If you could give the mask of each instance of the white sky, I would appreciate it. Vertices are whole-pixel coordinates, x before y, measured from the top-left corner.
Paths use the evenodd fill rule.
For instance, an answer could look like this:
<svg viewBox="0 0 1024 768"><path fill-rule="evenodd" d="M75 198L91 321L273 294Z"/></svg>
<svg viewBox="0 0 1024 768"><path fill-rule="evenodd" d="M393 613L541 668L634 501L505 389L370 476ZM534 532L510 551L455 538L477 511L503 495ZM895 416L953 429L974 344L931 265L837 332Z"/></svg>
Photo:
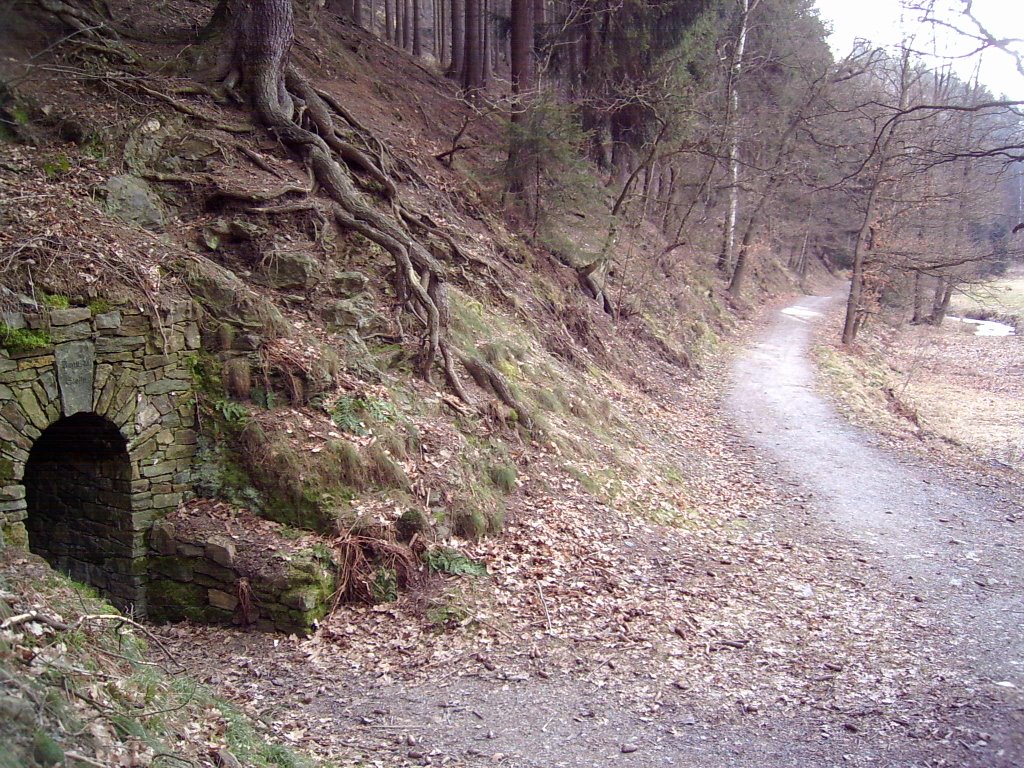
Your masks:
<svg viewBox="0 0 1024 768"><path fill-rule="evenodd" d="M920 12L904 11L899 0L816 0L822 19L832 25L833 33L829 41L837 57L849 53L855 38L867 39L880 46L898 45L904 37L914 35L914 49L935 50L940 55L963 55L975 47L972 41L922 25L917 20ZM1009 38L1024 39L1024 0L973 0L974 12L992 34ZM1017 72L1013 59L1002 51L990 50L981 55L981 80L995 95L1024 100L1024 77ZM953 63L954 67L963 78L972 78L979 57ZM949 11L945 17L950 23L963 28L970 28L970 22ZM963 0L943 0L947 8L959 7ZM1024 55L1024 43L1018 42L1015 48Z"/></svg>

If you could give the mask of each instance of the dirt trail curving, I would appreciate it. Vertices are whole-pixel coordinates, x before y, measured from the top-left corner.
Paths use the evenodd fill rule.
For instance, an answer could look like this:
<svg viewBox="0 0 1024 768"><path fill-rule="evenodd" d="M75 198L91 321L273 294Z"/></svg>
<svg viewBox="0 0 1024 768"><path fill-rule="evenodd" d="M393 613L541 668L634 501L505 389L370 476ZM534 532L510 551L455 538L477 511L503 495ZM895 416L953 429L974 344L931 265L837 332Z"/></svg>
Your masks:
<svg viewBox="0 0 1024 768"><path fill-rule="evenodd" d="M991 700L981 705L988 740L972 758L951 759L951 764L1024 766L1024 626L1024 538L1019 504L995 490L992 482L953 477L912 457L898 456L874 446L869 436L844 422L814 389L814 374L807 355L813 324L834 297L807 296L777 313L764 335L735 362L727 407L733 420L762 453L779 463L781 470L813 495L816 524L829 527L838 535L876 554L883 578L914 592L914 596L950 634L934 663L957 669L962 676L954 683Z"/></svg>
<svg viewBox="0 0 1024 768"><path fill-rule="evenodd" d="M957 478L916 458L889 454L840 419L815 391L806 355L812 323L829 299L809 296L771 318L770 327L732 366L724 412L718 409L719 374L711 370L702 388L679 388L676 369L642 370L646 389L624 404L644 442L635 457L637 470L657 459L688 468L687 481L704 494L695 515L673 526L654 525L636 510L604 505L541 458L533 462L504 536L477 545L492 575L481 582L448 581L445 590L466 587L482 598L474 619L442 631L426 622L415 595L381 607L343 606L311 640L288 640L221 629L180 626L164 629L164 639L181 660L284 738L347 766L503 766L509 768L690 766L694 768L924 768L1019 768L1024 765L1024 672L1021 635L1024 528L1020 507L998 477L965 472Z"/></svg>

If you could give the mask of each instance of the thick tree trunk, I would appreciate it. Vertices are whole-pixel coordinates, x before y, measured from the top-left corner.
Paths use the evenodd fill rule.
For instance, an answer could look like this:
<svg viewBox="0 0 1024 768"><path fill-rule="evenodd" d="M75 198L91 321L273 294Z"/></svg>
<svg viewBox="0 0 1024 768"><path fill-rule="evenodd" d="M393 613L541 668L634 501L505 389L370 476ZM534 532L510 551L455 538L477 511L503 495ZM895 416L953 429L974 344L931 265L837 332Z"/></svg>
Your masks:
<svg viewBox="0 0 1024 768"><path fill-rule="evenodd" d="M411 22L412 32L412 51L414 56L418 57L422 57L422 25L420 16L421 14L421 4L420 0L412 0L411 12L412 18Z"/></svg>
<svg viewBox="0 0 1024 768"><path fill-rule="evenodd" d="M432 34L431 37L431 50L436 61L443 66L441 59L441 31L443 28L441 22L441 7L443 3L439 0L432 0L431 5Z"/></svg>
<svg viewBox="0 0 1024 768"><path fill-rule="evenodd" d="M294 20L291 0L255 0L249 3L236 0L230 4L228 25L218 73L230 88L244 82L250 90L254 105L265 110L274 109L290 117L293 104L285 86L284 77L286 64L294 38Z"/></svg>
<svg viewBox="0 0 1024 768"><path fill-rule="evenodd" d="M352 19L354 24L359 27L363 26L362 0L353 0L353 6Z"/></svg>
<svg viewBox="0 0 1024 768"><path fill-rule="evenodd" d="M405 17L405 8L407 0L395 0L395 27L393 43L397 48L402 48L404 43L404 32L406 20Z"/></svg>
<svg viewBox="0 0 1024 768"><path fill-rule="evenodd" d="M465 71L465 40L466 6L467 0L451 0L451 62L448 72L450 77L463 80Z"/></svg>
<svg viewBox="0 0 1024 768"><path fill-rule="evenodd" d="M545 0L533 0L534 5L533 10L534 34L533 45L534 52L539 55L539 53L542 49L548 21L547 18L547 10Z"/></svg>
<svg viewBox="0 0 1024 768"><path fill-rule="evenodd" d="M481 77L483 68L482 55L481 24L481 8L482 0L464 0L465 10L465 24L464 31L465 39L462 80L463 89L471 96L482 88L483 84Z"/></svg>
<svg viewBox="0 0 1024 768"><path fill-rule="evenodd" d="M480 31L481 50L479 79L482 87L486 87L489 82L491 70L492 45L491 44L491 22L490 24L491 11L490 0L481 0Z"/></svg>
<svg viewBox="0 0 1024 768"><path fill-rule="evenodd" d="M514 94L519 94L530 87L532 76L533 18L534 0L511 0L511 26L510 30L511 76L511 86ZM513 121L517 114L513 111Z"/></svg>
<svg viewBox="0 0 1024 768"><path fill-rule="evenodd" d="M383 39L390 44L393 40L394 30L394 16L393 9L395 0L384 0L385 21Z"/></svg>
<svg viewBox="0 0 1024 768"><path fill-rule="evenodd" d="M412 51L413 37L413 30L416 24L416 20L413 11L413 0L404 0L403 7L402 48L408 51Z"/></svg>

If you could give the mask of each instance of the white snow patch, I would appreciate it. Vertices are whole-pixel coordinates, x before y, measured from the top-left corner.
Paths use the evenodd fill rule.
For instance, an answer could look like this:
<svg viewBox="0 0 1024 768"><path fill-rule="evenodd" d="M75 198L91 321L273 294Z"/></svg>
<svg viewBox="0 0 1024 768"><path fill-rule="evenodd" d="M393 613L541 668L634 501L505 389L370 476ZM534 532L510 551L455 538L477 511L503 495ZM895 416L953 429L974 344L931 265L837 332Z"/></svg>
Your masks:
<svg viewBox="0 0 1024 768"><path fill-rule="evenodd" d="M975 335L980 336L1003 337L1016 335L1016 331L1014 327L1010 325L993 321L973 319L974 318L963 318L952 316L947 316L949 320L962 323L971 324L976 326Z"/></svg>
<svg viewBox="0 0 1024 768"><path fill-rule="evenodd" d="M782 314L783 314L803 319L809 319L821 316L821 312L797 306L793 306L782 309Z"/></svg>

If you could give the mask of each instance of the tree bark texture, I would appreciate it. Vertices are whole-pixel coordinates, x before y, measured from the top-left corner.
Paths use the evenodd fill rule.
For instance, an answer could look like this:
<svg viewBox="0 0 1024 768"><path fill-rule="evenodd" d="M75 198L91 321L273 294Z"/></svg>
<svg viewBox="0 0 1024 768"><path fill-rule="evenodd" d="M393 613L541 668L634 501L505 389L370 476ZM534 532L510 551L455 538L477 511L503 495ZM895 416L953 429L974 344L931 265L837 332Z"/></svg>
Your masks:
<svg viewBox="0 0 1024 768"><path fill-rule="evenodd" d="M412 0L412 51L414 56L418 57L422 57L422 35L421 8L421 0Z"/></svg>
<svg viewBox="0 0 1024 768"><path fill-rule="evenodd" d="M464 31L465 39L463 64L462 83L464 90L471 95L482 88L483 84L481 76L483 67L482 57L481 22L481 10L482 0L464 0L465 10L465 22Z"/></svg>
<svg viewBox="0 0 1024 768"><path fill-rule="evenodd" d="M403 6L402 48L411 52L413 43L413 30L417 22L413 12L413 0L404 0Z"/></svg>
<svg viewBox="0 0 1024 768"><path fill-rule="evenodd" d="M728 163L729 185L729 202L726 216L722 250L718 263L719 268L727 272L733 268L735 249L735 238L739 205L739 131L736 123L740 109L738 87L738 82L743 70L744 58L750 10L749 0L742 0L742 6L739 30L730 68L728 101L729 111L727 118L730 128L730 138Z"/></svg>
<svg viewBox="0 0 1024 768"><path fill-rule="evenodd" d="M532 79L532 57L534 25L533 20L534 0L511 0L510 52L511 56L511 86L514 94L519 94L524 90L529 89ZM517 118L514 110L513 115L513 122Z"/></svg>
<svg viewBox="0 0 1024 768"><path fill-rule="evenodd" d="M462 80L464 76L465 66L465 46L466 0L451 0L450 8L451 32L451 63L448 71L450 76Z"/></svg>

